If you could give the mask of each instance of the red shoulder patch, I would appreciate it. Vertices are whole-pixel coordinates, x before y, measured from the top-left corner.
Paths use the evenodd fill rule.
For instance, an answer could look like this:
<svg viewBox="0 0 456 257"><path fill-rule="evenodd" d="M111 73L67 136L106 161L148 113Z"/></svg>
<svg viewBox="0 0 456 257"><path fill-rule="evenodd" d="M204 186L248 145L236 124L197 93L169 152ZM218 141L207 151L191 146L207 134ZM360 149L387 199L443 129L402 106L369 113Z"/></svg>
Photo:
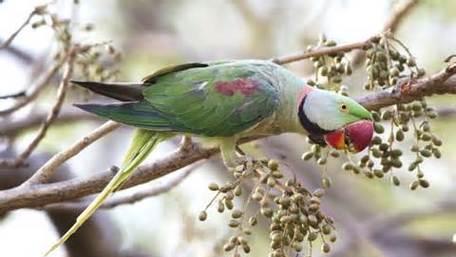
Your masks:
<svg viewBox="0 0 456 257"><path fill-rule="evenodd" d="M258 87L257 83L253 80L244 78L240 79L238 79L230 81L222 81L216 82L215 88L218 93L228 96L233 96L236 92L240 92L242 95L246 96L250 96L256 91Z"/></svg>

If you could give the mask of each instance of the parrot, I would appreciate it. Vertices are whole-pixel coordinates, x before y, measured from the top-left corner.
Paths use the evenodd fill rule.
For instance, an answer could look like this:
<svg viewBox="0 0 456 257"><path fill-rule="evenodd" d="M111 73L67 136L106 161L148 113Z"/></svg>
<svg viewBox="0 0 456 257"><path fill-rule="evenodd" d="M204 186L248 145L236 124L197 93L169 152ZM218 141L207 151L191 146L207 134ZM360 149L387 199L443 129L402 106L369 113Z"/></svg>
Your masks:
<svg viewBox="0 0 456 257"><path fill-rule="evenodd" d="M99 104L95 103L75 104L76 107L99 116L136 128L131 142L120 169L102 191L79 216L74 224L48 251L45 256L64 243L100 206L104 200L122 186L136 168L159 143L177 135L191 136L209 139L219 147L224 164L228 168L234 168L246 160L237 150L239 139L251 136L267 136L285 133L294 133L306 135L316 143L330 146L336 149L358 153L370 144L373 134L373 125L371 113L352 98L333 92L309 86L305 80L284 67L267 60L230 60L201 63L186 63L161 69L146 77L139 83L81 81L73 80L72 83L117 101L112 103Z"/></svg>

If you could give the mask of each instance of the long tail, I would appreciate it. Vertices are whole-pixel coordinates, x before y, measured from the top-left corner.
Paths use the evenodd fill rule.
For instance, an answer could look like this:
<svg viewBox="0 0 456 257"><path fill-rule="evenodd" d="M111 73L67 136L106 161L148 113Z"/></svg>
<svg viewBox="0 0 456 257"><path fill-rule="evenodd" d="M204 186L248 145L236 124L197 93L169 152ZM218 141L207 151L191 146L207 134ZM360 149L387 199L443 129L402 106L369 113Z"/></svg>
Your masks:
<svg viewBox="0 0 456 257"><path fill-rule="evenodd" d="M78 217L72 227L55 243L49 249L44 256L48 256L53 251L60 246L85 223L102 204L106 198L112 194L115 190L119 189L124 182L126 182L129 177L135 169L149 154L160 142L167 139L170 135L142 129L137 129L125 157L121 170L116 174L102 191Z"/></svg>

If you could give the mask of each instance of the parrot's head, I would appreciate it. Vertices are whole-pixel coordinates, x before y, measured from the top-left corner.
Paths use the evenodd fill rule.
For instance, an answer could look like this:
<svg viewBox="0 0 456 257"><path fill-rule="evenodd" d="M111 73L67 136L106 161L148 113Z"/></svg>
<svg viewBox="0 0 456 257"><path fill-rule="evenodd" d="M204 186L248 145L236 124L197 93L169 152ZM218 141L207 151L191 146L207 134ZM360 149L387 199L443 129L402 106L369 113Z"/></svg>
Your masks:
<svg viewBox="0 0 456 257"><path fill-rule="evenodd" d="M307 89L300 99L298 110L298 115L302 126L312 135L322 135L326 143L337 149L346 149L352 152L359 152L366 148L371 142L373 134L373 125L371 113L361 105L351 98L325 90L313 89Z"/></svg>

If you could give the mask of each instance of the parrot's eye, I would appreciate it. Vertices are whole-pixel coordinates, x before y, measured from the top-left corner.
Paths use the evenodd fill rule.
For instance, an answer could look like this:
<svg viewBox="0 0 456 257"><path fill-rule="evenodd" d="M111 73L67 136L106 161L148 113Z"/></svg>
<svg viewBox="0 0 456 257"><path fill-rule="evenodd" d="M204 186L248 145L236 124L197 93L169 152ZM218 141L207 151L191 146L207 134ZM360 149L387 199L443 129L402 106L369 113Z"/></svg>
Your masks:
<svg viewBox="0 0 456 257"><path fill-rule="evenodd" d="M346 104L341 104L340 106L340 110L343 112L347 112L348 110L348 108Z"/></svg>

